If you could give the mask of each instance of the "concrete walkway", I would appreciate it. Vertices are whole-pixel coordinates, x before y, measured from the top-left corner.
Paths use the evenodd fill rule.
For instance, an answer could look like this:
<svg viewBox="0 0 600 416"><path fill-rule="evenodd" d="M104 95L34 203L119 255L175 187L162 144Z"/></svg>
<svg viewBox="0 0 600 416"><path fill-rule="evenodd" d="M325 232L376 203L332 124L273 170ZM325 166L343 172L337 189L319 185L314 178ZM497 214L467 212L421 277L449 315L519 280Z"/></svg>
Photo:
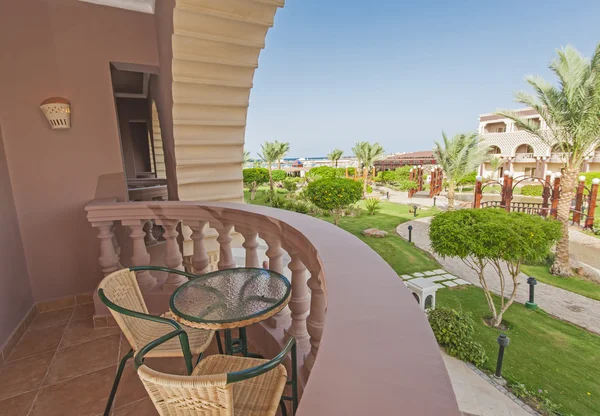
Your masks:
<svg viewBox="0 0 600 416"><path fill-rule="evenodd" d="M559 318L600 334L600 302L538 281L536 288L536 302L544 311ZM412 240L416 246L431 253L444 269L450 273L481 287L479 280L476 274L458 258L442 258L432 253L428 233L431 217L407 222L398 226L396 230L398 234L408 240L408 226L413 225ZM500 293L500 285L497 273L489 266L485 271L486 281L491 290L498 294ZM521 272L519 279L520 287L516 297L516 302L525 303L528 299L528 287L526 283L527 276ZM507 281L506 295L511 294L513 286L511 281Z"/></svg>
<svg viewBox="0 0 600 416"><path fill-rule="evenodd" d="M527 407L519 400L513 396L509 396L507 391L503 388L500 390L489 382L487 376L483 377L477 373L466 363L448 355L443 351L441 351L443 359L449 374L460 411L465 415L482 416L528 416L539 414Z"/></svg>

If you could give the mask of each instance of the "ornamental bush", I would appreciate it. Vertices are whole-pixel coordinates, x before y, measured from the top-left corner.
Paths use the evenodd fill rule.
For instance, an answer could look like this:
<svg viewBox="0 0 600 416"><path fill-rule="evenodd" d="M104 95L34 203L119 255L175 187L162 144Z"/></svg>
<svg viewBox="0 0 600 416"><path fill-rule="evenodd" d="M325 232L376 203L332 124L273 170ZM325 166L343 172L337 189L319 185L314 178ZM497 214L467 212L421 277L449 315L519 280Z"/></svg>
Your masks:
<svg viewBox="0 0 600 416"><path fill-rule="evenodd" d="M396 169L395 171L396 179L397 181L408 180L410 176L410 172L411 166L407 165Z"/></svg>
<svg viewBox="0 0 600 416"><path fill-rule="evenodd" d="M332 179L338 177L345 177L345 169L341 168L336 168L328 166L321 166L317 167L311 168L307 174L307 177L313 180L315 180L327 178Z"/></svg>
<svg viewBox="0 0 600 416"><path fill-rule="evenodd" d="M474 328L474 322L470 313L445 307L441 307L428 311L428 320L439 345L445 348L447 353L464 361L470 362L479 367L487 361L487 354L481 345L473 340Z"/></svg>
<svg viewBox="0 0 600 416"><path fill-rule="evenodd" d="M358 181L342 178L327 178L319 179L310 183L306 189L306 197L315 205L319 208L326 211L331 212L334 219L334 224L338 225L340 217L345 207L360 201L362 194L362 186Z"/></svg>
<svg viewBox="0 0 600 416"><path fill-rule="evenodd" d="M398 184L398 188L402 191L406 192L411 190L415 190L419 187L416 181L405 179L401 180L400 180Z"/></svg>
<svg viewBox="0 0 600 416"><path fill-rule="evenodd" d="M367 211L369 215L374 215L376 211L380 210L380 200L376 198L367 198L365 201L365 208Z"/></svg>
<svg viewBox="0 0 600 416"><path fill-rule="evenodd" d="M278 170L276 169L272 171L272 177L273 181L277 182L281 182L282 181L286 178L287 174L284 170Z"/></svg>
<svg viewBox="0 0 600 416"><path fill-rule="evenodd" d="M269 173L268 169L264 168L249 168L247 169L243 169L243 180L244 186L250 190L251 196L250 200L254 200L257 188L261 185L266 184L269 180Z"/></svg>
<svg viewBox="0 0 600 416"><path fill-rule="evenodd" d="M521 195L526 196L542 196L544 188L542 185L526 185L522 187L521 188Z"/></svg>
<svg viewBox="0 0 600 416"><path fill-rule="evenodd" d="M382 171L378 172L375 178L375 182L380 183L387 184L398 181L397 180L397 176L395 171Z"/></svg>

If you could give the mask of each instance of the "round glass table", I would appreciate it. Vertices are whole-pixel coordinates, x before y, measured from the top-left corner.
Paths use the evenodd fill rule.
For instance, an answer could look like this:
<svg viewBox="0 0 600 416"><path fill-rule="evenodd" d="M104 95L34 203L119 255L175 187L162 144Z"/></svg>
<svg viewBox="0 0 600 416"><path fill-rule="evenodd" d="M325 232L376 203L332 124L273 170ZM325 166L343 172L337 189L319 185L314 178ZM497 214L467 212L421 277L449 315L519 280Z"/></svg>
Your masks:
<svg viewBox="0 0 600 416"><path fill-rule="evenodd" d="M251 268L234 268L204 274L185 283L174 292L170 299L170 310L175 320L189 327L213 330L225 330L225 353L230 354L241 353L248 356L246 331L245 327L265 320L282 310L288 304L291 294L291 286L289 280L281 274L267 269ZM231 330L236 328L240 331L238 338L233 338ZM220 336L218 340L220 345Z"/></svg>

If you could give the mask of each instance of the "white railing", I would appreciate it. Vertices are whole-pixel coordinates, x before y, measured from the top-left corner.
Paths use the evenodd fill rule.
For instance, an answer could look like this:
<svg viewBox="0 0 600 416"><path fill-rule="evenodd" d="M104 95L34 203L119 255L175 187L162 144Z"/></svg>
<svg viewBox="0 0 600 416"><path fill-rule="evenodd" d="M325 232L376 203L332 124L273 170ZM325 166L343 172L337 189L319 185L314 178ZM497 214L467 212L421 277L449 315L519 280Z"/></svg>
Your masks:
<svg viewBox="0 0 600 416"><path fill-rule="evenodd" d="M556 163L560 163L568 159L570 155L570 153L566 152L552 152L550 156L550 162Z"/></svg>
<svg viewBox="0 0 600 416"><path fill-rule="evenodd" d="M109 273L122 267L114 232L118 223L129 228L132 247L131 263L136 266L149 265L150 257L143 241L149 241L150 219L164 228L164 265L178 269L184 268L178 241L178 225L184 224L192 229L193 253L191 262L196 273L206 272L209 262L203 242L207 226L218 231L219 253L218 269L236 267L232 252L230 231L234 230L244 236L245 266L260 267L257 251L257 237L268 243L269 268L283 272L282 256L287 252L292 259L288 266L291 271L292 296L288 307L269 323L270 332L280 336L277 342L281 345L287 335L298 338L303 353L299 360L303 377L304 389L298 412L298 416L331 415L394 414L460 416L454 394L437 345L425 317L394 270L360 239L329 223L301 214L258 206L229 203L163 202L135 202L123 203L95 200L86 207L90 224L99 230L100 254L99 262L104 273ZM137 278L144 291L163 291L166 295L183 282L176 276L167 276L163 283L150 273L139 273Z"/></svg>
<svg viewBox="0 0 600 416"><path fill-rule="evenodd" d="M534 154L532 153L516 153L515 156L515 161L528 161L535 160Z"/></svg>

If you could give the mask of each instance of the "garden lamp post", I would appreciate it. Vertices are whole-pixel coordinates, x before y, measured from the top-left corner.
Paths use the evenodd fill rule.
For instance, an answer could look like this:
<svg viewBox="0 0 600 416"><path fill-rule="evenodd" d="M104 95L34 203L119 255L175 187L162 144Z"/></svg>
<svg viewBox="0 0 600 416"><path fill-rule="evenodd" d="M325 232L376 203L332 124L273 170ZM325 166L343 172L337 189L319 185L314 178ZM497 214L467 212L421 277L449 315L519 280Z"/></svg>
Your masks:
<svg viewBox="0 0 600 416"><path fill-rule="evenodd" d="M434 195L433 200L433 205L435 208L436 204L436 198Z"/></svg>
<svg viewBox="0 0 600 416"><path fill-rule="evenodd" d="M499 350L497 364L495 373L495 377L497 378L501 378L501 374L503 361L504 353L505 348L509 345L510 339L504 334L500 334L497 339L497 341L499 345Z"/></svg>
<svg viewBox="0 0 600 416"><path fill-rule="evenodd" d="M414 217L418 216L417 215L417 205L414 205L413 208L414 213Z"/></svg>
<svg viewBox="0 0 600 416"><path fill-rule="evenodd" d="M408 227L408 233L409 231L408 238L408 242L412 242L412 231L413 227L414 226L410 225Z"/></svg>
<svg viewBox="0 0 600 416"><path fill-rule="evenodd" d="M537 286L537 281L534 277L530 276L527 280L527 284L529 285L529 300L525 303L525 307L529 309L536 310L538 307L534 300L534 288L536 284Z"/></svg>

